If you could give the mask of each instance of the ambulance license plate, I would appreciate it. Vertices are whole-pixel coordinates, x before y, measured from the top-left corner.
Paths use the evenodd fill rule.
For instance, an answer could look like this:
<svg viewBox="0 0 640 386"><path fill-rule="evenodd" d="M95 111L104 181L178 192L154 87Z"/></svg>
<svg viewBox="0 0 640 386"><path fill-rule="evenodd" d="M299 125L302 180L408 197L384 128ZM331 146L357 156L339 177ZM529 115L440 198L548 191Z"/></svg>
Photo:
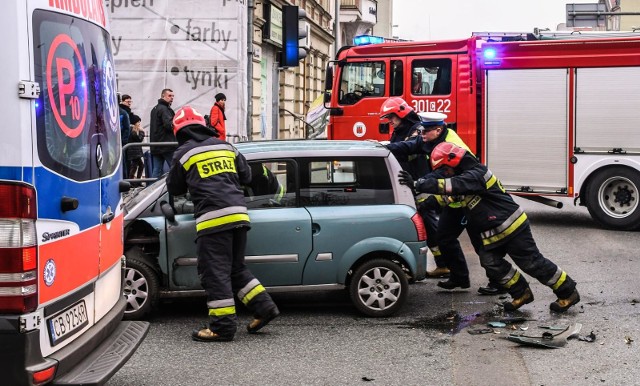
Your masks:
<svg viewBox="0 0 640 386"><path fill-rule="evenodd" d="M81 300L68 308L47 319L47 323L51 345L54 346L70 337L76 332L84 327L88 324L88 319L85 301Z"/></svg>

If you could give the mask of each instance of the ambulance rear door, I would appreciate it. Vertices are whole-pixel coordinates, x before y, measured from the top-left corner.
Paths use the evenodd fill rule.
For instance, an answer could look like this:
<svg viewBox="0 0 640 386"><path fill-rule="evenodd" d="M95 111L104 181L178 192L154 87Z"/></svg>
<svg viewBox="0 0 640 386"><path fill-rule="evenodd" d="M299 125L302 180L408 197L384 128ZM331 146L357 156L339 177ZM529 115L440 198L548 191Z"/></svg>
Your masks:
<svg viewBox="0 0 640 386"><path fill-rule="evenodd" d="M44 307L44 327L41 334L41 345L44 356L56 351L76 338L108 312L118 300L121 277L120 260L122 253L122 216L118 213L119 197L117 186L121 171L120 166L121 148L114 74L108 34L103 28L91 22L60 13L32 8L33 53L34 79L40 86L40 95L35 104L35 139L33 151L35 162L33 177L38 199L38 275L39 301ZM42 2L33 1L34 7Z"/></svg>

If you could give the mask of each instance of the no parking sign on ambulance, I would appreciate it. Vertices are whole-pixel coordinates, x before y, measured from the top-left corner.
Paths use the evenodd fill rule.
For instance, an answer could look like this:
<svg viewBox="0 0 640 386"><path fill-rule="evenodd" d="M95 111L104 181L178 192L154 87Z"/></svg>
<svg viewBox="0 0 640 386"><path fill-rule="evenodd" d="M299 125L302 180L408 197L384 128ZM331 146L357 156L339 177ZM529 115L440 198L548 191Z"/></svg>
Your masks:
<svg viewBox="0 0 640 386"><path fill-rule="evenodd" d="M68 34L59 34L53 40L47 56L46 78L49 99L55 120L60 129L70 138L75 138L82 133L87 116L87 95L86 74L84 62L76 44Z"/></svg>

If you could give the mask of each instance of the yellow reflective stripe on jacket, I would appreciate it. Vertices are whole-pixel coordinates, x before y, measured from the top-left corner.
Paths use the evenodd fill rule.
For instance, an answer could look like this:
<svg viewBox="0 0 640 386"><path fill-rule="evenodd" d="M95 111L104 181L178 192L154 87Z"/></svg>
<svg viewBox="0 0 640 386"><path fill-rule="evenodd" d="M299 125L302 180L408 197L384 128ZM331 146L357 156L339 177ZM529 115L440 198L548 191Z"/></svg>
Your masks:
<svg viewBox="0 0 640 386"><path fill-rule="evenodd" d="M525 222L527 218L526 213L523 212L521 208L517 208L519 209L510 216L499 226L487 231L482 232L483 245L489 245L499 241L510 235L515 231Z"/></svg>
<svg viewBox="0 0 640 386"><path fill-rule="evenodd" d="M416 195L415 198L416 203L420 203L424 201L430 197L432 195L428 193L420 193Z"/></svg>
<svg viewBox="0 0 640 386"><path fill-rule="evenodd" d="M439 246L434 246L429 248L432 253L434 257L441 256L442 253L441 252Z"/></svg>
<svg viewBox="0 0 640 386"><path fill-rule="evenodd" d="M235 308L235 306L227 306L229 307L215 308L210 308L209 311L209 316L214 316L219 317L224 316L233 315L236 313Z"/></svg>
<svg viewBox="0 0 640 386"><path fill-rule="evenodd" d="M214 219L204 221L197 223L196 228L198 232L206 229L237 222L250 222L250 218L249 218L248 214L233 214L219 217Z"/></svg>
<svg viewBox="0 0 640 386"><path fill-rule="evenodd" d="M243 206L232 206L225 208L207 212L203 214L196 219L196 227L197 231L218 226L239 222L250 222L250 217L249 219L247 208Z"/></svg>
<svg viewBox="0 0 640 386"><path fill-rule="evenodd" d="M207 159L221 157L231 158L235 159L236 155L235 148L227 144L222 144L218 145L213 145L196 147L188 151L180 158L180 162L186 170L189 170L193 164Z"/></svg>

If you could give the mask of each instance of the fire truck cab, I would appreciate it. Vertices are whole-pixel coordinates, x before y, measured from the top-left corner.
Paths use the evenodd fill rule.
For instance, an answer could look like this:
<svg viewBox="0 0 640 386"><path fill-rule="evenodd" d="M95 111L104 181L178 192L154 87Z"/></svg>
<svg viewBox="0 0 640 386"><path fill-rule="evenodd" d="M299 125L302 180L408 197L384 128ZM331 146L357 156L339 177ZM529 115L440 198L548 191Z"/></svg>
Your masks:
<svg viewBox="0 0 640 386"><path fill-rule="evenodd" d="M640 229L640 115L640 36L563 38L545 39L528 36L494 41L477 36L461 41L397 42L342 49L328 72L325 100L331 114L327 134L329 139L357 138L388 139L389 126L380 123L378 116L381 103L390 96L401 96L417 111L438 111L448 115L447 122L501 180L508 192L561 208L562 203L552 198L565 197L586 206L594 220L604 227L622 230Z"/></svg>

